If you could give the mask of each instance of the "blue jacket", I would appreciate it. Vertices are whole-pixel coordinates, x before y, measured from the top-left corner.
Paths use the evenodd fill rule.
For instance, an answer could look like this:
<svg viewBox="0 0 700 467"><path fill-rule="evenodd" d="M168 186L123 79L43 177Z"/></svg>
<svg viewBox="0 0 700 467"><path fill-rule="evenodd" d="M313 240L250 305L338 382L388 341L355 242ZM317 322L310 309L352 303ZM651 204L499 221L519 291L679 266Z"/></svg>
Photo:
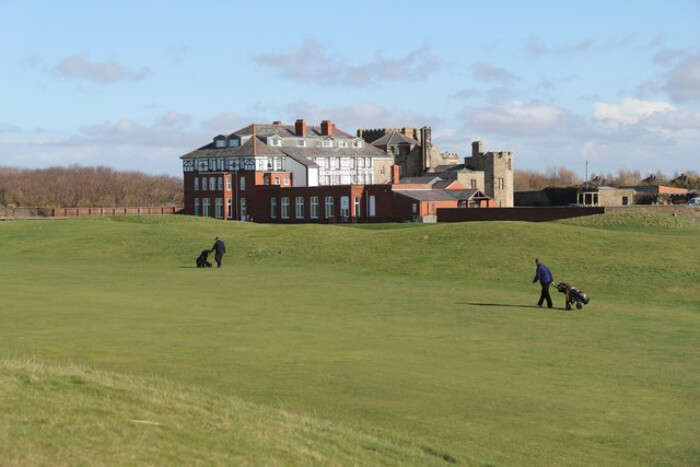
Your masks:
<svg viewBox="0 0 700 467"><path fill-rule="evenodd" d="M219 240L217 240L210 251L215 251L216 255L220 256L224 254L226 251L226 249L223 241Z"/></svg>
<svg viewBox="0 0 700 467"><path fill-rule="evenodd" d="M550 270L547 266L540 262L537 267L535 278L533 279L533 283L539 280L542 285L545 285L553 282L553 278L552 274Z"/></svg>

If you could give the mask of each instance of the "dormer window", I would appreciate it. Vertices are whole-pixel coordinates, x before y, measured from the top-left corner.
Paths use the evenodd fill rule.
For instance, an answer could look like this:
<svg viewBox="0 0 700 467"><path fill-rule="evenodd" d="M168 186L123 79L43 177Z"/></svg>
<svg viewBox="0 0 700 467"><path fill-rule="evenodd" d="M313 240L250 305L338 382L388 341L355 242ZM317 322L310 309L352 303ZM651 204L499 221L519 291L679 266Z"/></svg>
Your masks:
<svg viewBox="0 0 700 467"><path fill-rule="evenodd" d="M357 140L353 142L353 147L358 148L362 147L361 141Z"/></svg>
<svg viewBox="0 0 700 467"><path fill-rule="evenodd" d="M347 147L347 142L345 141L338 141L338 146L339 148L343 148Z"/></svg>
<svg viewBox="0 0 700 467"><path fill-rule="evenodd" d="M228 141L228 146L231 147L238 147L240 146L240 142L238 138L234 137L230 137Z"/></svg>
<svg viewBox="0 0 700 467"><path fill-rule="evenodd" d="M333 141L331 140L324 140L322 144L324 148L332 148L333 146Z"/></svg>
<svg viewBox="0 0 700 467"><path fill-rule="evenodd" d="M225 146L226 141L223 139L219 139L215 140L215 147L218 148L224 148Z"/></svg>
<svg viewBox="0 0 700 467"><path fill-rule="evenodd" d="M282 145L282 141L281 138L275 137L268 139L268 144L271 146L278 146L278 147Z"/></svg>
<svg viewBox="0 0 700 467"><path fill-rule="evenodd" d="M306 140L301 139L297 141L297 146L300 147L306 147Z"/></svg>

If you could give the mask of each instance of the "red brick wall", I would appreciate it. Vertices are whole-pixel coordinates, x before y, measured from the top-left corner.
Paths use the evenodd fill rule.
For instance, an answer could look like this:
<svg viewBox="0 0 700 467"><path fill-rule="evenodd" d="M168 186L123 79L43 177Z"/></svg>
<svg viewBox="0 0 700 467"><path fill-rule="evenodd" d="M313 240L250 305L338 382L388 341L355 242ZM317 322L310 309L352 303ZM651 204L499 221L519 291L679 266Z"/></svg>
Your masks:
<svg viewBox="0 0 700 467"><path fill-rule="evenodd" d="M571 207L544 207L540 208L532 207L517 207L513 208L496 208L482 209L478 208L466 209L438 209L438 222L494 221L523 221L538 222L605 213L605 208L601 207L591 207L587 208Z"/></svg>

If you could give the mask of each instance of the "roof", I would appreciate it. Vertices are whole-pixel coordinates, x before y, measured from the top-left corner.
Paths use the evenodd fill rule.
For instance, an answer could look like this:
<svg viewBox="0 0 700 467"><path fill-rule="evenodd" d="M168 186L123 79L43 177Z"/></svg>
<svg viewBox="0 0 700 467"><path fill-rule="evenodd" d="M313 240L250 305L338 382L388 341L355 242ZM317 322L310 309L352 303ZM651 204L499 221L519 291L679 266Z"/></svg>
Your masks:
<svg viewBox="0 0 700 467"><path fill-rule="evenodd" d="M399 179L399 184L427 184L431 185L442 180L441 178L436 175L427 175L423 176L409 177L404 177Z"/></svg>
<svg viewBox="0 0 700 467"><path fill-rule="evenodd" d="M456 197L452 195L450 191L441 189L432 189L430 190L398 190L394 193L419 201L457 201Z"/></svg>
<svg viewBox="0 0 700 467"><path fill-rule="evenodd" d="M260 137L266 137L274 135L278 135L282 137L297 137L294 125L256 124L255 125L255 132ZM315 126L307 125L307 131L306 138L328 138L328 136L323 134L320 126ZM253 124L252 124L233 132L229 135L244 136L249 136L253 134ZM335 127L331 137L337 137L355 139L358 137L349 134Z"/></svg>
<svg viewBox="0 0 700 467"><path fill-rule="evenodd" d="M463 190L444 190L455 196L453 197L459 200L466 200L474 198L489 198L485 194L480 191L476 189L465 189Z"/></svg>
<svg viewBox="0 0 700 467"><path fill-rule="evenodd" d="M446 180L440 179L431 185L435 188L443 189L448 187L453 184L458 183L456 179L450 179Z"/></svg>
<svg viewBox="0 0 700 467"><path fill-rule="evenodd" d="M372 141L371 144L378 147L381 146L386 146L396 144L409 144L416 145L420 144L418 141L403 134L399 132L393 131L384 135L376 140Z"/></svg>
<svg viewBox="0 0 700 467"><path fill-rule="evenodd" d="M342 148L279 146L270 146L265 143L266 138L274 135L278 135L284 138L291 137L297 137L294 126L286 125L262 124L255 124L256 145L255 150L255 155L265 155L282 156L286 155L307 165L315 163L308 160L309 157L326 157L330 156L345 157L392 157L383 150L365 142L361 138L355 137L335 128L331 138L349 139L363 141L360 148L352 147ZM228 138L234 136L246 142L237 147L229 147L217 148L213 141L201 147L182 156L181 159L190 158L253 156L253 124L229 134ZM304 139L320 140L329 138L329 136L323 135L320 127L307 126L307 134ZM215 139L220 139L224 136L218 135Z"/></svg>

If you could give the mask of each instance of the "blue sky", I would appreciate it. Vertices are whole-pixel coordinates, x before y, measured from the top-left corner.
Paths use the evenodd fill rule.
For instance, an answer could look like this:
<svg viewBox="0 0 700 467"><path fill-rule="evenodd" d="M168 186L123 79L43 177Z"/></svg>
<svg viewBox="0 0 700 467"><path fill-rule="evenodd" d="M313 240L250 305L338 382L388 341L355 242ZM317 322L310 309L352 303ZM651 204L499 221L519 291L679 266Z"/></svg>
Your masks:
<svg viewBox="0 0 700 467"><path fill-rule="evenodd" d="M265 7L229 2L111 2L26 2L0 0L0 165L35 167L71 164L98 165L180 175L179 155L203 144L219 132L230 132L251 122L291 121L302 117L312 124L328 118L350 133L359 127L431 125L438 148L467 155L469 142L480 137L488 150L514 150L516 168L541 170L564 165L582 174L587 159L593 172L608 172L622 168L667 172L700 169L700 1L649 2L587 2L574 6L561 2L401 2L400 8L393 2L265 2Z"/></svg>

